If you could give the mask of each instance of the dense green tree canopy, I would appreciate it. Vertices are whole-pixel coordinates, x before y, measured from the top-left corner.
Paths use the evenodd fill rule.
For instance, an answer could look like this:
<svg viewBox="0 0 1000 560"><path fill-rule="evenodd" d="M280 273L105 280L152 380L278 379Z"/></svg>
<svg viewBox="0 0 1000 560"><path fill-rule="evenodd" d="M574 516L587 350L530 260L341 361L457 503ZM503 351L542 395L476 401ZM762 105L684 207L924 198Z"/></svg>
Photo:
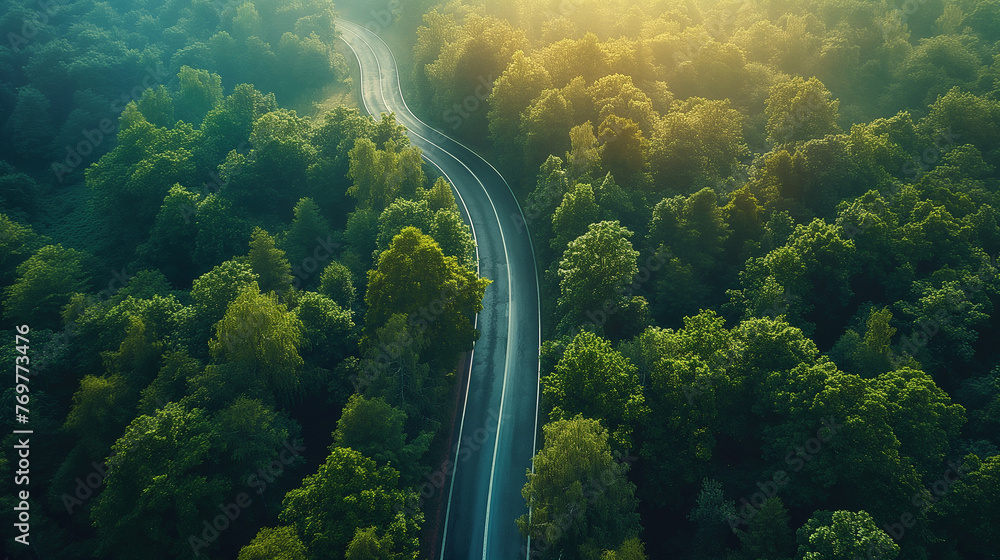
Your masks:
<svg viewBox="0 0 1000 560"><path fill-rule="evenodd" d="M588 554L605 549L617 549L625 541L636 536L638 524L634 486L625 476L629 466L614 460L608 441L608 433L597 421L579 417L558 420L544 426L544 446L534 459L534 471L530 472L522 493L532 510L532 516L524 515L517 521L522 533L531 536L533 541L540 544L537 548L545 558L586 558Z"/></svg>
<svg viewBox="0 0 1000 560"><path fill-rule="evenodd" d="M31 545L38 558L164 558L415 559L436 553L437 521L422 531L424 507L437 505L442 456L456 441L465 382L460 357L479 336L474 326L486 288L467 214L479 203L424 162L396 115L365 116L337 26L340 16L379 31L399 62L401 94L420 119L480 154L503 175L522 210L502 219L505 238L529 234L539 275L542 442L523 493L533 512L519 521L539 557L787 560L805 558L979 559L997 550L997 455L1000 450L1000 371L995 313L1000 299L1000 101L1000 19L996 0L744 2L633 0L424 0L377 2L175 0L160 3L6 0L0 17L0 317L6 329L28 324L28 334L0 345L4 362L31 367L30 381L5 395L30 411L32 441ZM243 493L253 500L224 531L211 526ZM17 494L13 462L3 458L5 508ZM430 480L433 498L422 504L414 487Z"/></svg>
<svg viewBox="0 0 1000 560"><path fill-rule="evenodd" d="M367 337L372 338L376 329L386 324L393 314L405 314L427 331L427 336L432 337L451 351L470 348L477 335L470 319L472 314L480 311L482 298L489 281L476 277L473 272L461 266L454 257L445 256L440 247L432 238L411 227L407 227L392 240L387 250L380 255L375 269L369 272L365 301L368 307L365 319Z"/></svg>
<svg viewBox="0 0 1000 560"><path fill-rule="evenodd" d="M379 533L390 533L396 538L392 552L413 554L416 550L416 537L422 523L422 514L407 517L400 509L408 500L407 492L395 489L399 473L388 466L380 467L372 460L349 448L334 447L316 474L306 477L301 487L291 491L284 498L281 520L292 525L312 554L324 557L341 557L355 538L355 530L374 526Z"/></svg>
<svg viewBox="0 0 1000 560"><path fill-rule="evenodd" d="M567 312L578 318L584 318L588 312L594 313L621 303L621 288L632 280L638 270L636 263L638 251L634 250L630 239L633 233L616 222L605 222L590 224L587 232L569 243L559 264L560 291L561 295L560 302Z"/></svg>
<svg viewBox="0 0 1000 560"><path fill-rule="evenodd" d="M641 388L635 366L626 358L614 350L608 342L589 332L582 332L568 345L554 371L542 379L543 392L551 420L574 418L578 414L599 420L611 433L611 437L616 447L626 450L631 448L631 432L645 411Z"/></svg>

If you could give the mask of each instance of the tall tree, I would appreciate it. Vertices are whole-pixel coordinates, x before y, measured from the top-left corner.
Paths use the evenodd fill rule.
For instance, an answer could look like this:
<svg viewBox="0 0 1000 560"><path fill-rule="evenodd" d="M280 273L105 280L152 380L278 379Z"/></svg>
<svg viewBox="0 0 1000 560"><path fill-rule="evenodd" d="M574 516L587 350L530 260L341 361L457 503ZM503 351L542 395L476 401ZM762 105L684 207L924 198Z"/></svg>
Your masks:
<svg viewBox="0 0 1000 560"><path fill-rule="evenodd" d="M263 527L250 543L243 547L240 551L237 560L309 560L308 552L296 533L295 529L289 525L273 528Z"/></svg>
<svg viewBox="0 0 1000 560"><path fill-rule="evenodd" d="M328 297L344 309L351 309L355 303L356 295L356 291L353 282L351 271L345 266L339 262L335 261L331 261L324 269L320 276L320 285L318 289L319 293Z"/></svg>
<svg viewBox="0 0 1000 560"><path fill-rule="evenodd" d="M48 153L49 143L55 133L53 126L50 110L51 103L42 92L31 86L24 86L18 89L17 102L13 111L7 119L2 131L4 137L9 139L9 144L2 150L13 156L26 160L45 157Z"/></svg>
<svg viewBox="0 0 1000 560"><path fill-rule="evenodd" d="M592 314L623 303L622 288L631 281L638 271L636 262L638 254L629 240L633 234L616 221L605 221L590 225L587 232L569 243L559 263L558 273L560 280L560 304L572 317L585 320L588 312Z"/></svg>
<svg viewBox="0 0 1000 560"><path fill-rule="evenodd" d="M220 362L234 364L247 378L241 381L253 395L266 401L276 399L283 403L289 403L300 394L298 371L303 362L298 350L302 342L302 321L283 304L278 301L276 293L261 294L255 283L244 289L229 305L224 316L216 325L215 336L209 343L212 356Z"/></svg>
<svg viewBox="0 0 1000 560"><path fill-rule="evenodd" d="M716 183L731 175L736 165L749 151L743 139L744 116L727 101L713 101L700 98L694 98L681 102L676 102L674 109L655 124L651 134L649 161L657 189L670 189L684 194L699 186Z"/></svg>
<svg viewBox="0 0 1000 560"><path fill-rule="evenodd" d="M178 75L180 86L174 105L177 118L186 122L194 124L200 124L207 113L222 101L223 95L221 79L219 75L203 70L197 70L187 66L182 66Z"/></svg>
<svg viewBox="0 0 1000 560"><path fill-rule="evenodd" d="M251 239L249 243L250 249L248 256L248 261L253 271L257 276L260 289L265 292L274 292L281 293L288 289L292 281L291 266L283 250L277 248L274 238L266 231L258 227L251 233Z"/></svg>
<svg viewBox="0 0 1000 560"><path fill-rule="evenodd" d="M439 245L430 237L411 227L407 227L391 241L388 249L379 256L376 268L368 273L368 288L364 299L368 308L365 318L365 333L370 341L376 330L387 323L392 314L405 314L427 331L427 336L440 342L436 354L444 360L451 360L456 352L470 348L477 335L470 318L482 308L481 301L489 280L476 277L475 273L460 265L454 257L445 256Z"/></svg>
<svg viewBox="0 0 1000 560"><path fill-rule="evenodd" d="M423 172L419 148L399 147L395 141L386 141L385 148L380 148L369 138L359 138L350 152L349 177L353 182L346 193L357 198L360 206L380 212L392 203L399 195L413 195L424 185L426 178Z"/></svg>
<svg viewBox="0 0 1000 560"><path fill-rule="evenodd" d="M293 211L294 217L289 229L283 237L281 244L290 262L294 266L303 267L306 258L312 258L316 248L327 241L331 234L330 226L322 214L319 207L312 198L302 198L296 204Z"/></svg>
<svg viewBox="0 0 1000 560"><path fill-rule="evenodd" d="M358 530L373 526L380 531L398 535L393 552L410 554L415 559L418 546L417 535L423 520L423 514L405 515L402 510L409 499L416 498L397 488L399 473L390 467L380 467L371 459L352 449L335 447L315 475L307 476L300 487L285 494L280 520L294 526L311 553L316 556L326 558L342 558Z"/></svg>
<svg viewBox="0 0 1000 560"><path fill-rule="evenodd" d="M839 100L830 100L830 91L815 77L806 80L797 76L788 81L775 84L771 89L766 108L768 141L778 145L816 138L820 138L827 134L834 134L840 131L837 121L839 117Z"/></svg>
<svg viewBox="0 0 1000 560"><path fill-rule="evenodd" d="M490 108L488 116L491 135L494 144L505 157L506 161L519 164L522 160L522 147L519 141L521 126L521 115L544 90L551 87L551 81L545 68L536 60L519 50L515 52L511 61L493 85L489 98Z"/></svg>
<svg viewBox="0 0 1000 560"><path fill-rule="evenodd" d="M551 422L543 427L544 444L533 460L534 469L527 474L528 480L521 492L533 514L524 514L517 521L522 534L539 543L542 558L563 558L577 560L604 549L616 549L629 539L637 536L639 529L635 486L625 478L628 466L614 460L608 441L608 434L598 421L579 417Z"/></svg>
<svg viewBox="0 0 1000 560"><path fill-rule="evenodd" d="M209 338L213 326L225 315L227 308L243 291L251 286L257 289L258 276L248 263L238 260L226 260L194 280L190 293L195 316L192 335L195 339L196 348Z"/></svg>
<svg viewBox="0 0 1000 560"><path fill-rule="evenodd" d="M949 544L944 549L954 548L969 556L990 554L996 547L1000 538L1000 522L991 512L995 511L1000 501L1000 456L996 455L982 459L975 455L968 455L960 463L957 469L950 466L943 479L946 489L942 495L941 485L936 482L932 487L933 497L922 496L918 503L922 505L928 505L935 500L940 500L932 506L935 525ZM951 481L956 475L960 480Z"/></svg>
<svg viewBox="0 0 1000 560"><path fill-rule="evenodd" d="M159 558L193 558L190 540L203 532L202 520L214 517L234 482L218 474L216 455L212 452L214 440L212 426L200 409L190 410L171 402L153 416L140 416L131 423L125 433L114 445L107 463L108 471L104 490L97 498L91 514L96 529L99 553L126 559Z"/></svg>
<svg viewBox="0 0 1000 560"><path fill-rule="evenodd" d="M727 524L735 515L734 502L725 500L721 483L713 479L705 478L702 482L702 489L697 496L696 505L691 511L687 518L697 524L697 529L694 539L694 545L704 554L709 557L717 557L723 554L726 535L729 530Z"/></svg>
<svg viewBox="0 0 1000 560"><path fill-rule="evenodd" d="M551 420L570 419L579 414L598 420L611 432L611 438L616 448L626 451L632 447L631 433L645 411L644 399L635 366L612 347L609 342L585 330L577 335L566 348L554 371L542 378L543 396Z"/></svg>
<svg viewBox="0 0 1000 560"><path fill-rule="evenodd" d="M89 280L84 272L83 255L74 249L67 249L58 244L42 247L16 268L17 279L4 290L4 317L12 321L21 322L30 322L34 328L47 328L56 329L61 323L60 313L73 294L85 291Z"/></svg>
<svg viewBox="0 0 1000 560"><path fill-rule="evenodd" d="M569 242L585 233L590 225L598 220L599 208L595 201L594 191L591 185L579 183L563 196L562 201L552 216L552 228L554 236L551 242L552 248L558 251L565 249Z"/></svg>
<svg viewBox="0 0 1000 560"><path fill-rule="evenodd" d="M790 518L788 512L785 508L780 497L776 496L768 499L747 522L746 530L737 533L744 553L747 557L762 560L783 560L793 557L795 549L794 532L789 526Z"/></svg>
<svg viewBox="0 0 1000 560"><path fill-rule="evenodd" d="M352 347L356 343L352 310L342 308L339 304L324 295L314 292L295 292L289 299L293 301L295 315L302 323L303 345L303 357L318 365L325 366L332 366L351 353Z"/></svg>
<svg viewBox="0 0 1000 560"><path fill-rule="evenodd" d="M821 511L815 513L798 532L799 556L805 560L853 560L857 558L885 558L891 560L899 557L899 547L890 536L880 529L874 520L867 512L835 511Z"/></svg>
<svg viewBox="0 0 1000 560"><path fill-rule="evenodd" d="M357 394L351 396L341 415L333 435L335 446L351 448L373 459L381 465L388 465L400 471L402 477L408 481L413 481L420 471L419 462L422 455L427 451L433 434L427 431L408 443L405 430L406 413L386 403L384 399L377 397L369 399Z"/></svg>

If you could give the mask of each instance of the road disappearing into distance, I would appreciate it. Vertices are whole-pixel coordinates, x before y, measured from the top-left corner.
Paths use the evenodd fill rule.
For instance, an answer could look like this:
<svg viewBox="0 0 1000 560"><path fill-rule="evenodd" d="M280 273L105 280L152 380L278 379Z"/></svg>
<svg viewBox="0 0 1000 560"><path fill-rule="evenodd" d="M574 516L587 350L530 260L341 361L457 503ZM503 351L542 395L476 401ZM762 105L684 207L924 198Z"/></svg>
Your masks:
<svg viewBox="0 0 1000 560"><path fill-rule="evenodd" d="M520 207L501 173L476 153L422 122L411 112L404 101L395 59L389 47L374 32L350 21L337 20L338 29L359 62L361 98L367 112L377 118L382 113L395 113L397 120L407 128L411 143L422 150L424 158L450 182L457 194L460 209L471 224L476 241L479 274L493 281L486 292L476 325L481 334L472 355L468 384L463 386L444 485L440 488L445 502L445 516L438 547L441 560L524 559L531 545L519 534L514 520L528 510L520 493L537 443L539 388L538 352L540 343L539 290L532 245Z"/></svg>

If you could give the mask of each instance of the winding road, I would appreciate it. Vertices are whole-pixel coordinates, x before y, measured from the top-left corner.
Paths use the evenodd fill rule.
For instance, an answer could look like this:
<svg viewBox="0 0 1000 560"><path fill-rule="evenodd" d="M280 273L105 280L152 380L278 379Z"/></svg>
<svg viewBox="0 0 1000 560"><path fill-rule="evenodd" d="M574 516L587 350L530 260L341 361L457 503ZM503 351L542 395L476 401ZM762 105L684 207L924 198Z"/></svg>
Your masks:
<svg viewBox="0 0 1000 560"><path fill-rule="evenodd" d="M359 59L361 98L369 115L394 112L398 121L406 127L412 144L422 149L423 157L450 182L476 239L479 275L492 279L476 322L481 335L474 347L467 384L463 384L459 411L452 438L451 458L438 492L444 492L445 514L437 552L441 560L508 560L526 557L531 545L519 534L514 520L528 510L520 493L537 444L539 384L538 352L540 343L539 292L533 250L522 212L511 190L499 171L471 150L422 122L409 110L403 98L396 62L390 49L374 32L347 20L336 21L343 39Z"/></svg>

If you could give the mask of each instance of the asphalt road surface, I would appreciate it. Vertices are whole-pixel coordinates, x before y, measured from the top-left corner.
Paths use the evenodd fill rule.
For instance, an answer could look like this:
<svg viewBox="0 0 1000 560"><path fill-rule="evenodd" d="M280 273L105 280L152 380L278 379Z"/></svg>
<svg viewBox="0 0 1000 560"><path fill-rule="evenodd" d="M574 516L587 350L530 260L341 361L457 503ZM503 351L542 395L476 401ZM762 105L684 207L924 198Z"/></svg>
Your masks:
<svg viewBox="0 0 1000 560"><path fill-rule="evenodd" d="M499 171L474 152L420 121L405 104L392 51L375 33L353 22L337 20L343 38L358 58L361 76L360 89L365 108L374 116L391 111L407 129L411 142L422 150L424 158L441 172L455 188L460 209L471 224L476 241L480 275L493 280L486 292L476 325L481 334L473 351L468 386L464 386L452 439L451 462L444 477L438 477L446 509L438 553L441 560L524 559L531 544L520 536L514 520L528 511L520 492L537 443L539 385L538 352L540 342L538 281L531 243L519 205Z"/></svg>

